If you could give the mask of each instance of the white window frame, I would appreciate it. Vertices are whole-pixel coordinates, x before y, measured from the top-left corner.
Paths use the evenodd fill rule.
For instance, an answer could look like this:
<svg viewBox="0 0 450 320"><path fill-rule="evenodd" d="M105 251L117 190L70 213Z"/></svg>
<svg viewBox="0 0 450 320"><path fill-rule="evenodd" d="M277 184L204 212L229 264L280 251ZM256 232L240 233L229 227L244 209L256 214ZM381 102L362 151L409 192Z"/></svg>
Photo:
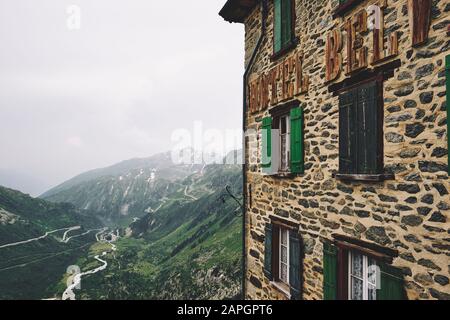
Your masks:
<svg viewBox="0 0 450 320"><path fill-rule="evenodd" d="M352 301L352 289L353 291L352 282L352 277L361 280L363 283L363 300L369 300L369 284L377 289L377 283L371 283L369 280L369 257L363 254L359 254L363 257L363 263L362 278L352 274L352 259L354 252L349 251L348 256L348 299ZM377 276L375 280L377 282ZM375 297L376 299L376 292Z"/></svg>
<svg viewBox="0 0 450 320"><path fill-rule="evenodd" d="M290 141L291 135L290 120L290 116L291 115L287 114L286 115L280 116L278 125L279 129L279 138L278 136L279 144L279 153L280 157L279 166L279 172L290 172ZM283 136L281 128L282 128L282 120L286 121L286 156L285 154L286 160L285 158L286 164L286 168L282 168L283 159L282 148L282 136Z"/></svg>
<svg viewBox="0 0 450 320"><path fill-rule="evenodd" d="M289 285L290 281L289 277L290 261L290 254L289 250L290 246L289 239L289 229L284 228L280 227L279 232L279 267L278 265L279 270L278 275L279 273L279 281L286 284ZM287 260L286 263L282 262L282 247L286 247L287 256ZM287 270L286 275L286 279L282 279L281 277L282 271L282 265L285 264ZM282 238L284 231L286 234L286 245L282 245Z"/></svg>

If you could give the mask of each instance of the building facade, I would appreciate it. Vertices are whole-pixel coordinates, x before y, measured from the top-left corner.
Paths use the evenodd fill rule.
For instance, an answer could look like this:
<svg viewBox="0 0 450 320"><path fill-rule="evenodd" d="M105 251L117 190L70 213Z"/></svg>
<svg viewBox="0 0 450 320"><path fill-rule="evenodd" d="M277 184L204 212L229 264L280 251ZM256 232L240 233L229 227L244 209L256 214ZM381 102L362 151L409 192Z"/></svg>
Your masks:
<svg viewBox="0 0 450 320"><path fill-rule="evenodd" d="M220 13L226 21L245 24L244 128L246 132L244 177L245 213L245 294L248 299L362 300L403 299L433 299L448 300L450 296L450 197L447 87L450 80L450 2L441 0L228 0Z"/></svg>

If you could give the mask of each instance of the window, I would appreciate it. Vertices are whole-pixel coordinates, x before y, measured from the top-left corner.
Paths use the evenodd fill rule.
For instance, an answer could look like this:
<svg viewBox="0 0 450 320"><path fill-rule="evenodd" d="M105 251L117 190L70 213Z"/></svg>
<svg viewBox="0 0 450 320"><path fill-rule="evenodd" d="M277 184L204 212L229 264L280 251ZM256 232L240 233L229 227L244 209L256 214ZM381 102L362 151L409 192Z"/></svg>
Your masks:
<svg viewBox="0 0 450 320"><path fill-rule="evenodd" d="M295 9L294 0L274 0L274 54L279 53L291 47L294 43Z"/></svg>
<svg viewBox="0 0 450 320"><path fill-rule="evenodd" d="M283 292L292 299L299 299L301 296L301 243L300 236L296 230L298 226L295 227L275 220L265 227L265 243L264 266L264 271L265 275L275 288Z"/></svg>
<svg viewBox="0 0 450 320"><path fill-rule="evenodd" d="M381 83L375 81L344 92L339 97L339 172L340 176L358 175L381 175L383 172L383 116L382 103L379 95Z"/></svg>
<svg viewBox="0 0 450 320"><path fill-rule="evenodd" d="M289 172L290 152L290 119L289 115L284 116L280 117L279 129L280 151L281 157L281 161L280 172Z"/></svg>
<svg viewBox="0 0 450 320"><path fill-rule="evenodd" d="M339 16L343 16L346 14L353 8L357 5L363 1L361 0L339 0L339 5L336 9L334 13L334 18L335 18Z"/></svg>
<svg viewBox="0 0 450 320"><path fill-rule="evenodd" d="M279 258L279 280L286 284L289 284L289 232L288 230L284 228L280 228L279 233L279 253L280 251Z"/></svg>
<svg viewBox="0 0 450 320"><path fill-rule="evenodd" d="M377 269L376 262L371 258L356 252L350 252L348 253L349 259L349 276L348 274L349 282L349 300L376 300L377 278Z"/></svg>
<svg viewBox="0 0 450 320"><path fill-rule="evenodd" d="M401 300L405 299L404 285L403 275L401 270L386 264L387 256L376 253L376 257L371 254L374 254L373 248L367 250L363 247L355 249L356 245L348 245L348 243L339 243L336 245L328 243L324 243L323 258L323 294L324 300Z"/></svg>
<svg viewBox="0 0 450 320"><path fill-rule="evenodd" d="M274 111L271 117L264 118L262 122L262 137L261 150L263 174L269 175L286 174L299 174L304 172L304 165L303 110L300 108L293 108L286 106L277 111Z"/></svg>

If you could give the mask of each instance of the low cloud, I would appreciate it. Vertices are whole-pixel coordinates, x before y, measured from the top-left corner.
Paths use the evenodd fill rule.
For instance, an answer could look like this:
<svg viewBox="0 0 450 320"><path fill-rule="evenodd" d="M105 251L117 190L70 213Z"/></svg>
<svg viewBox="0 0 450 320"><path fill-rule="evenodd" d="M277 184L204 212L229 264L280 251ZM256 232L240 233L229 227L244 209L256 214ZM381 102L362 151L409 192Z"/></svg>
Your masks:
<svg viewBox="0 0 450 320"><path fill-rule="evenodd" d="M2 46L0 53L0 150L9 150L0 156L0 168L29 173L43 182L40 192L86 170L109 165L130 158L148 156L171 149L171 133L180 128L192 128L195 121L201 120L207 128L221 131L239 129L241 125L243 55L243 29L241 25L226 23L217 15L225 0L176 1L120 0L78 0L77 5L81 10L81 29L68 31L66 9L72 3L59 0L16 0L0 2L0 39ZM25 183L22 191L28 191Z"/></svg>
<svg viewBox="0 0 450 320"><path fill-rule="evenodd" d="M81 138L78 136L73 136L66 139L66 144L68 144L70 146L79 148L83 146L83 142Z"/></svg>

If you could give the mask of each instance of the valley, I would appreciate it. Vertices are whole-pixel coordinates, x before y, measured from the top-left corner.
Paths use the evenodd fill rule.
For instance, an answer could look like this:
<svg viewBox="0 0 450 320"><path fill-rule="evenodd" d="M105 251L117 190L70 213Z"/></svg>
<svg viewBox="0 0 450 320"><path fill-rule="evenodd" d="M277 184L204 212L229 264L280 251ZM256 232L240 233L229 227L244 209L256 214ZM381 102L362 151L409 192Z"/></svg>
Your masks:
<svg viewBox="0 0 450 320"><path fill-rule="evenodd" d="M168 154L163 154L145 159L137 159L126 161L108 168L91 171L74 178L42 195L40 199L35 199L12 190L0 188L0 299L48 299L59 300L112 299L230 299L240 295L241 260L241 220L236 212L240 210L239 204L224 190L228 185L239 198L242 191L241 167L237 165L172 165L167 159ZM69 267L79 269L78 273L67 273Z"/></svg>
<svg viewBox="0 0 450 320"><path fill-rule="evenodd" d="M93 258L102 264L102 265L91 270L81 273L75 273L68 278L67 283L68 284L67 289L63 292L62 296L62 300L76 300L76 295L74 291L76 289L80 289L81 287L82 278L86 276L95 274L106 269L108 266L108 262L100 258L100 255L97 255ZM97 242L107 242L111 247L110 249L101 253L101 256L104 257L111 251L115 251L118 249L114 243L118 238L118 237L113 230L108 233L106 233L109 229L105 228L96 234L96 238ZM106 241L105 233L111 239Z"/></svg>

